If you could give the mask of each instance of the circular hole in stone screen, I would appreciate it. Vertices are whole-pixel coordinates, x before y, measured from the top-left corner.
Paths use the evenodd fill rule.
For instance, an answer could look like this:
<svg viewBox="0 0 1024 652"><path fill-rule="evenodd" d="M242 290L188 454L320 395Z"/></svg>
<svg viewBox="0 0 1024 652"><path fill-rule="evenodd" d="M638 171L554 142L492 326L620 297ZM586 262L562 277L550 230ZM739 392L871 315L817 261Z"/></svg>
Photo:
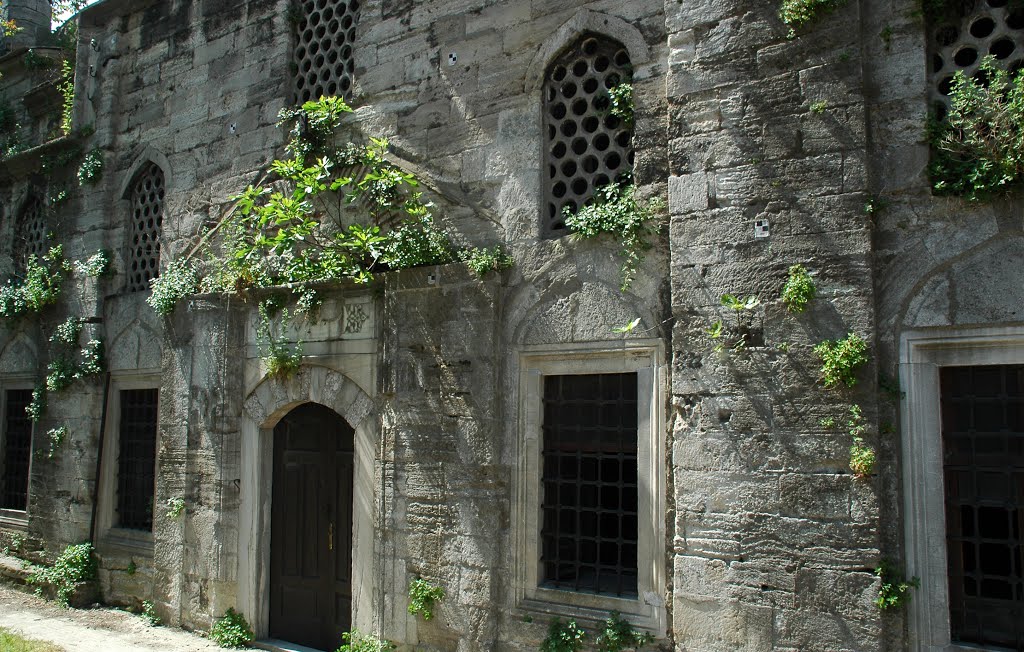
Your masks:
<svg viewBox="0 0 1024 652"><path fill-rule="evenodd" d="M561 81L566 77L567 71L564 66L556 66L552 71L551 75L551 79L557 82Z"/></svg>
<svg viewBox="0 0 1024 652"><path fill-rule="evenodd" d="M574 154L578 155L582 155L586 152L588 148L588 144L586 138L578 137L573 139L571 147Z"/></svg>
<svg viewBox="0 0 1024 652"><path fill-rule="evenodd" d="M587 116L582 122L582 126L583 130L587 133L592 133L596 132L600 125L600 120L595 116Z"/></svg>
<svg viewBox="0 0 1024 652"><path fill-rule="evenodd" d="M941 71L944 66L944 61L941 56L935 54L932 58L932 72L937 73Z"/></svg>
<svg viewBox="0 0 1024 652"><path fill-rule="evenodd" d="M989 52L999 60L1004 60L1010 57L1015 52L1015 44L1008 38L1000 38L990 45Z"/></svg>
<svg viewBox="0 0 1024 652"><path fill-rule="evenodd" d="M994 20L988 17L980 17L971 23L969 30L972 36L976 38L985 38L992 34L996 26Z"/></svg>
<svg viewBox="0 0 1024 652"><path fill-rule="evenodd" d="M574 63L573 68L573 73L576 77L581 78L587 73L589 68L588 64L586 60L579 60Z"/></svg>
<svg viewBox="0 0 1024 652"><path fill-rule="evenodd" d="M593 141L595 149L599 151L605 151L610 145L610 139L608 135L604 133L599 133L594 137Z"/></svg>
<svg viewBox="0 0 1024 652"><path fill-rule="evenodd" d="M968 67L976 62L978 58L977 50L972 47L963 47L954 54L954 61L956 65L962 68Z"/></svg>
<svg viewBox="0 0 1024 652"><path fill-rule="evenodd" d="M563 119L566 114L566 109L565 104L559 102L552 105L550 109L550 114L554 119L559 120Z"/></svg>
<svg viewBox="0 0 1024 652"><path fill-rule="evenodd" d="M566 120L561 123L560 130L561 134L566 137L571 137L575 135L578 129L577 124L572 120Z"/></svg>

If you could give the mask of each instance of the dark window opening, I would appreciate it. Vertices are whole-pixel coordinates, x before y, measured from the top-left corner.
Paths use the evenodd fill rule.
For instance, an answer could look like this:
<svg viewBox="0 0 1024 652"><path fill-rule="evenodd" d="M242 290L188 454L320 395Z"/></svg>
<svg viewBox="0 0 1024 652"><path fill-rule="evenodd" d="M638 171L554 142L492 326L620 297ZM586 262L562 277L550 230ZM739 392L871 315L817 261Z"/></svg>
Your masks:
<svg viewBox="0 0 1024 652"><path fill-rule="evenodd" d="M637 596L638 496L637 428L638 406L637 400L638 384L636 373L548 376L544 378L542 478L541 583L544 587L625 597Z"/></svg>
<svg viewBox="0 0 1024 652"><path fill-rule="evenodd" d="M117 519L120 528L152 531L158 403L158 389L143 389L139 390L124 390L120 392L120 417L118 471Z"/></svg>
<svg viewBox="0 0 1024 652"><path fill-rule="evenodd" d="M0 472L2 476L2 494L0 494L0 508L27 512L27 504L31 447L32 423L25 410L32 400L32 390L26 389L6 390L3 441L3 457Z"/></svg>
<svg viewBox="0 0 1024 652"><path fill-rule="evenodd" d="M158 277L162 226L164 211L165 188L163 171L155 164L149 163L139 174L133 184L130 199L132 210L128 248L127 292L147 291L150 289L152 280Z"/></svg>
<svg viewBox="0 0 1024 652"><path fill-rule="evenodd" d="M942 415L951 633L952 641L1024 650L1024 560L1022 536L1024 529L1024 365L1008 366L948 367L941 371Z"/></svg>

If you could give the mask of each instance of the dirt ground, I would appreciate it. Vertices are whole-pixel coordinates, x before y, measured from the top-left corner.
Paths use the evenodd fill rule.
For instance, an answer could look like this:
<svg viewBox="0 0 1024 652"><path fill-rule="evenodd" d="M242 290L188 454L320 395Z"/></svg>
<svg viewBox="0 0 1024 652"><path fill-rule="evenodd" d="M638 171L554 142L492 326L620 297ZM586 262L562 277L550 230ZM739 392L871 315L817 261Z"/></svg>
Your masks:
<svg viewBox="0 0 1024 652"><path fill-rule="evenodd" d="M6 627L28 638L52 642L68 652L212 652L222 649L198 635L164 627L151 627L141 617L112 608L75 609L65 610L32 595L0 583L0 626Z"/></svg>

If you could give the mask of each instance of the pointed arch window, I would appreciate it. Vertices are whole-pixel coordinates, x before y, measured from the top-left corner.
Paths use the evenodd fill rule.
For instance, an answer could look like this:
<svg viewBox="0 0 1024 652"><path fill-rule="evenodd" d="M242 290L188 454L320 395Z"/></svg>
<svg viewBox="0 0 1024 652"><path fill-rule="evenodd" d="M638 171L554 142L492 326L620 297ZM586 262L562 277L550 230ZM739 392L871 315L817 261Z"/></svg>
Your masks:
<svg viewBox="0 0 1024 652"><path fill-rule="evenodd" d="M147 163L139 172L130 187L129 196L131 214L126 262L127 266L127 280L126 291L132 292L149 290L151 283L159 274L159 264L162 224L164 212L165 185L164 174L160 167L152 163Z"/></svg>
<svg viewBox="0 0 1024 652"><path fill-rule="evenodd" d="M19 218L15 235L14 256L15 273L20 276L24 273L29 259L34 256L38 259L46 253L49 236L49 227L47 217L47 208L38 195L32 194L26 202Z"/></svg>
<svg viewBox="0 0 1024 652"><path fill-rule="evenodd" d="M544 232L547 237L558 237L567 233L563 215L564 210L574 211L592 201L598 189L613 183L626 181L631 173L634 157L632 126L610 113L610 90L631 80L632 69L629 55L622 43L594 34L586 34L562 52L548 67L543 88L545 144L545 180Z"/></svg>

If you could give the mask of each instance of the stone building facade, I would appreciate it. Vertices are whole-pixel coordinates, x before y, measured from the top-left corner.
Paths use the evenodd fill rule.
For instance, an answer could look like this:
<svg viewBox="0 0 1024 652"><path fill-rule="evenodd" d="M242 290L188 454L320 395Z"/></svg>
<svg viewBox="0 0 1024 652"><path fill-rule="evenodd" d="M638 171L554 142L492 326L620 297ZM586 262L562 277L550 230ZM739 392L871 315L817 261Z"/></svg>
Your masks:
<svg viewBox="0 0 1024 652"><path fill-rule="evenodd" d="M57 133L61 101L52 68L30 65L31 56L49 58L47 0L5 0L2 11L25 29L5 41L0 94L13 109L22 146L0 161L0 267L17 277L27 257L59 242L71 261L110 251L112 275L68 271L60 299L36 316L6 320L0 333L2 534L32 557L89 539L96 545L103 599L127 605L150 599L165 622L205 631L229 607L244 613L258 635L334 648L338 632L354 627L424 651L537 649L553 618L574 619L591 630L613 610L654 635L661 649L775 651L1024 649L1021 537L1024 210L1014 196L977 204L932 193L925 123L953 69L975 70L964 49L997 53L1010 66L1024 49L1021 10L1001 0L969 1L948 25L929 23L913 0L852 0L789 35L775 0L304 0L102 0L79 14L71 133ZM287 380L268 376L257 345L255 301L236 295L195 295L161 318L146 303L148 281L171 260L185 258L238 192L260 176L286 143L277 112L296 101L335 92L356 107L345 128L390 141L394 160L417 173L441 223L459 244L506 247L516 266L480 279L460 263L382 273L369 284L327 284L319 321L303 326L304 364ZM668 217L629 288L621 291L616 242L567 238L558 211L629 169L643 197L664 197ZM79 342L104 341L105 368L50 396L45 414L34 424L20 415L53 358L50 333L69 316L85 319ZM814 345L852 332L868 339L870 359L851 389L824 388ZM632 76L635 122L629 130L593 108L607 71L620 68ZM850 473L849 407L859 405L879 462L867 479ZM882 559L921 582L904 610L877 609ZM818 294L802 314L787 310L779 295L794 264L810 269ZM434 620L407 613L409 582L419 576L445 589ZM79 187L63 152L98 156L103 178ZM1000 423L960 432L950 423L999 412ZM953 470L948 450L963 441L979 453ZM742 311L723 305L722 294L758 298Z"/></svg>

